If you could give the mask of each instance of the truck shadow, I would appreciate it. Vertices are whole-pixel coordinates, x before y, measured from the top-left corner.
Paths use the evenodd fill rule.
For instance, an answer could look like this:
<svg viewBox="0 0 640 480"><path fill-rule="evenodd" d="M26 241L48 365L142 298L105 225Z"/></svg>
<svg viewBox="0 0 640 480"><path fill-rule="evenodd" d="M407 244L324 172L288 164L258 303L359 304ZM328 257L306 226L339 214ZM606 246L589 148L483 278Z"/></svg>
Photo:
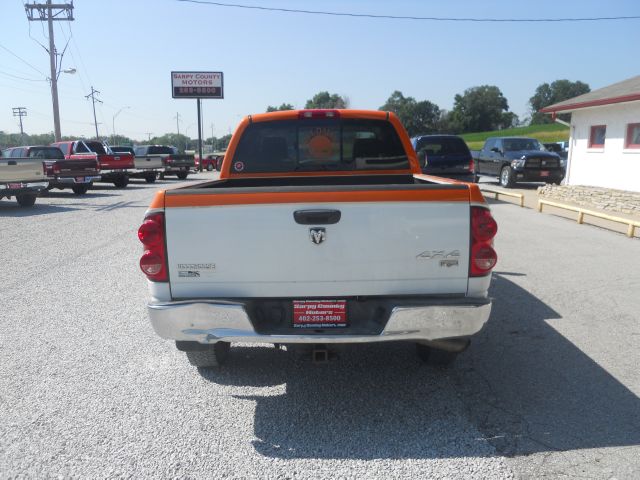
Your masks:
<svg viewBox="0 0 640 480"><path fill-rule="evenodd" d="M116 194L104 193L99 193L92 190L87 191L87 193L83 195L75 195L72 191L68 191L49 191L39 195L44 198L57 198L72 199L76 199L80 200L86 197L93 198L106 198L116 196Z"/></svg>
<svg viewBox="0 0 640 480"><path fill-rule="evenodd" d="M200 370L206 380L219 384L255 387L284 386L284 393L264 392L236 397L256 403L254 426L256 451L265 456L279 458L375 459L384 458L447 458L467 456L526 455L538 452L640 445L640 399L548 324L547 320L560 318L554 310L507 278L520 273L494 274L491 295L496 298L490 321L472 345L451 369L437 369L423 365L415 358L413 345L401 343L354 345L345 350L338 361L319 366L274 348L234 347L228 366L219 371Z"/></svg>
<svg viewBox="0 0 640 480"><path fill-rule="evenodd" d="M20 207L16 202L10 203L6 200L0 203L0 218L5 217L11 217L15 218L24 217L29 217L59 213L69 212L77 210L81 209L66 206L62 206L43 204L39 204L37 200L36 203L33 207Z"/></svg>

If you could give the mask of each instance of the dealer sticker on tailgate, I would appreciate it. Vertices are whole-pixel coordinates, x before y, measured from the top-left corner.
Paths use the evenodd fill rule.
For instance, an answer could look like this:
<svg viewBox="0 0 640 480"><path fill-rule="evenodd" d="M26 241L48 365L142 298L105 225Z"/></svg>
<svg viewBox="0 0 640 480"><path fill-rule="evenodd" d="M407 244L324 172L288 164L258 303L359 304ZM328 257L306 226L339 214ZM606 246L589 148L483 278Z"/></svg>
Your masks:
<svg viewBox="0 0 640 480"><path fill-rule="evenodd" d="M297 328L327 328L346 327L347 323L346 300L305 300L301 301L293 300L293 326Z"/></svg>

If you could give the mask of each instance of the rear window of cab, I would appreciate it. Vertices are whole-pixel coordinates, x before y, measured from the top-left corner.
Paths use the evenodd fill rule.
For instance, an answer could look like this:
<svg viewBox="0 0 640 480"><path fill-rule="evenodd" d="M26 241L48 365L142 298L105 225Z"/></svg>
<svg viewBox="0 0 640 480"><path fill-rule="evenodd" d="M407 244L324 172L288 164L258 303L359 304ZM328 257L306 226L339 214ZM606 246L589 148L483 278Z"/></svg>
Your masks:
<svg viewBox="0 0 640 480"><path fill-rule="evenodd" d="M332 119L304 119L261 122L250 124L243 133L231 163L231 173L254 173L371 170L394 170L409 169L409 161L400 139L392 124L384 120Z"/></svg>

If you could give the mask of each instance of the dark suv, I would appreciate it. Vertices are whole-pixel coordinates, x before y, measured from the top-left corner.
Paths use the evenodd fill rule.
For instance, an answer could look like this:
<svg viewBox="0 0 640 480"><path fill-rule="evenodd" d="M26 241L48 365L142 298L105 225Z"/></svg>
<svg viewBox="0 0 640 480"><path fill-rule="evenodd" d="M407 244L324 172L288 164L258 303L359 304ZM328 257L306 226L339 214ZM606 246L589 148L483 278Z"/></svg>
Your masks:
<svg viewBox="0 0 640 480"><path fill-rule="evenodd" d="M417 153L423 173L433 175L451 178L458 180L470 182L473 177L473 159L468 147L463 139L454 135L423 135L411 138L412 144Z"/></svg>

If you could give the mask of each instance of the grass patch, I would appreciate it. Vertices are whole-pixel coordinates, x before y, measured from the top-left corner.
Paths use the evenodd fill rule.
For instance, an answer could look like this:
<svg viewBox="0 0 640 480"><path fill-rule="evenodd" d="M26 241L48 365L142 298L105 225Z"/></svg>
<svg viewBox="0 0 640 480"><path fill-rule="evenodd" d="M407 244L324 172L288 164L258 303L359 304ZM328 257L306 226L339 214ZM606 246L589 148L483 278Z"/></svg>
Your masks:
<svg viewBox="0 0 640 480"><path fill-rule="evenodd" d="M465 141L471 150L480 150L484 144L485 140L489 137L496 136L523 136L535 138L544 143L548 143L560 141L569 141L569 127L556 123L553 124L535 125L494 131L471 133L460 135Z"/></svg>

